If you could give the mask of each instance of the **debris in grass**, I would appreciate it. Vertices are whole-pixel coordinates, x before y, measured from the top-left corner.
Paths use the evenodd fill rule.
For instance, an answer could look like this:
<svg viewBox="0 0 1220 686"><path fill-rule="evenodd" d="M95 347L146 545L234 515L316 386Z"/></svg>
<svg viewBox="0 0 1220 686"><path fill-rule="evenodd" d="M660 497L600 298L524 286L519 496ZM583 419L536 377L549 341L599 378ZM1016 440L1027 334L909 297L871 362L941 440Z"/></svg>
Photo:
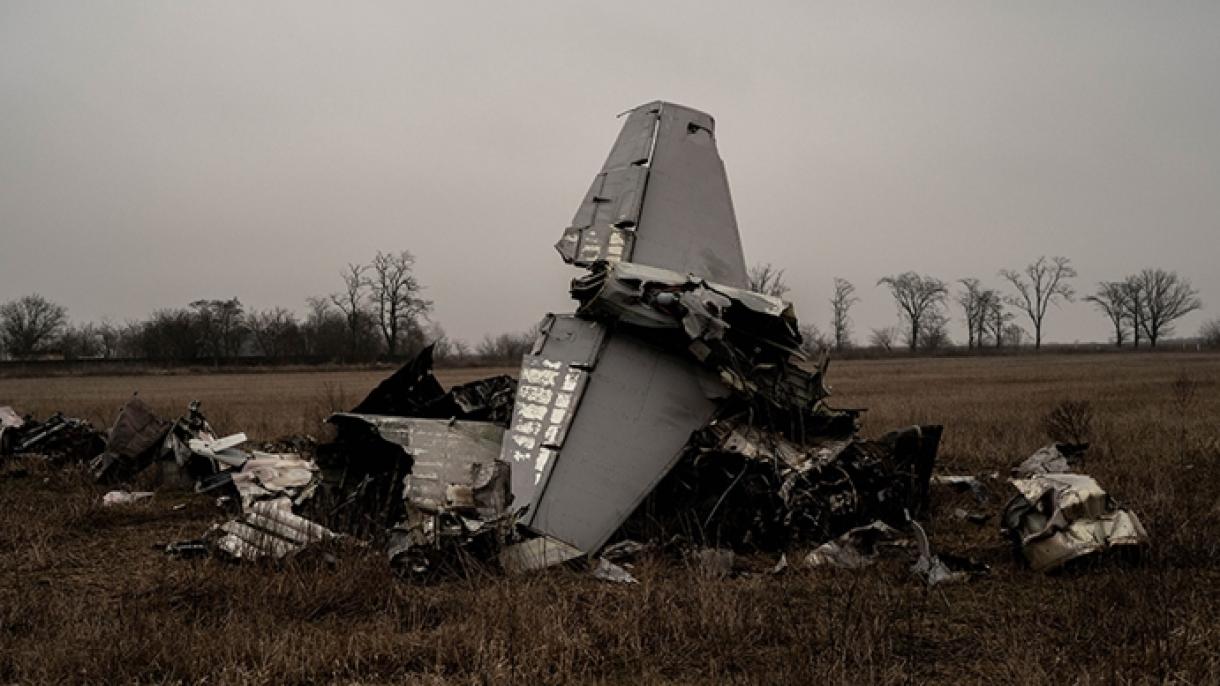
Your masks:
<svg viewBox="0 0 1220 686"><path fill-rule="evenodd" d="M108 506L130 504L153 497L154 493L147 491L139 491L135 492L127 491L116 491L107 492L103 497L102 502L103 506Z"/></svg>
<svg viewBox="0 0 1220 686"><path fill-rule="evenodd" d="M1002 526L1024 558L1035 571L1051 571L1073 560L1116 548L1133 548L1147 543L1148 535L1136 514L1120 506L1091 476L1071 472L1060 443L1040 450L1016 469L1029 477L1011 481L1018 493L1005 507L1002 516ZM1070 452L1077 458L1082 456L1083 448Z"/></svg>

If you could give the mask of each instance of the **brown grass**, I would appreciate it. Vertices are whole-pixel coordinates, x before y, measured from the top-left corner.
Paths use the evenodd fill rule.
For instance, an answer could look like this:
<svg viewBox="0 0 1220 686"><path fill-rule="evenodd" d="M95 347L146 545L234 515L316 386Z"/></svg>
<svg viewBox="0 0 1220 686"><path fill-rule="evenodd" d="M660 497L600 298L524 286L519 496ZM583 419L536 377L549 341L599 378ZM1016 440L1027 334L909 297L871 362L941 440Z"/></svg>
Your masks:
<svg viewBox="0 0 1220 686"><path fill-rule="evenodd" d="M920 421L946 424L939 471L952 473L1005 470L1045 442L1043 417L1064 400L1089 402L1095 444L1083 468L1140 515L1155 541L1138 562L1108 560L1048 577L1014 564L993 523L980 528L952 517L954 507L975 508L969 497L942 493L929 528L936 546L991 562L992 575L967 584L926 591L896 562L860 572L790 570L785 575L710 580L669 559L647 559L635 568L638 586L611 586L562 569L526 578L485 577L421 587L394 580L378 552L344 547L333 564L316 555L279 567L168 559L152 545L196 536L222 516L205 497L167 492L134 507L102 509L99 490L73 470L53 471L31 461L0 466L0 682L226 682L611 683L776 682L1214 683L1220 673L1220 402L1220 357L1203 355L1072 356L844 362L830 368L838 405L868 407L866 434ZM219 431L245 431L258 439L317 430L321 415L358 398L385 375L378 371L244 375L0 380L0 402L43 415L56 408L105 423L134 388L159 411L175 417L191 398L199 398ZM1192 381L1192 403L1175 403L1175 379ZM441 373L447 383L484 375L482 370L461 370L461 376ZM1005 493L987 508L998 511ZM774 560L750 561L761 569Z"/></svg>

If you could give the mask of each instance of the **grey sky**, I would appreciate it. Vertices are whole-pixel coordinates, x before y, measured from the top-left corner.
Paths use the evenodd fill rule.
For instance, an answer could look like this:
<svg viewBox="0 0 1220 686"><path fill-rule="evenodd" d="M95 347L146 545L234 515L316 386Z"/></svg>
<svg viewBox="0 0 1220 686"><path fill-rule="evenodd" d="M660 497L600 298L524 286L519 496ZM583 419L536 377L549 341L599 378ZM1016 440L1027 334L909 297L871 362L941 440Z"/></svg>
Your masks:
<svg viewBox="0 0 1220 686"><path fill-rule="evenodd" d="M441 324L458 338L526 328L545 312L571 309L565 286L574 273L552 249L618 132L616 113L655 98L676 101L714 114L749 264L767 260L785 268L800 317L826 328L831 278L854 280L864 298L855 313L857 335L894 321L893 305L875 280L910 268L950 280L975 275L999 287L998 269L1020 266L1043 253L1069 255L1079 269L1078 290L1148 265L1175 269L1192 279L1207 306L1178 327L1187 334L1220 308L1220 273L1214 266L1220 215L1220 3L810 3L605 2L579 7L572 3L64 2L1 0L0 5L0 300L35 291L67 305L73 319L131 318L203 297L239 297L250 307L303 307L305 297L336 290L343 263L368 260L376 250L412 250ZM1106 321L1083 303L1048 315L1048 340L1106 340Z"/></svg>

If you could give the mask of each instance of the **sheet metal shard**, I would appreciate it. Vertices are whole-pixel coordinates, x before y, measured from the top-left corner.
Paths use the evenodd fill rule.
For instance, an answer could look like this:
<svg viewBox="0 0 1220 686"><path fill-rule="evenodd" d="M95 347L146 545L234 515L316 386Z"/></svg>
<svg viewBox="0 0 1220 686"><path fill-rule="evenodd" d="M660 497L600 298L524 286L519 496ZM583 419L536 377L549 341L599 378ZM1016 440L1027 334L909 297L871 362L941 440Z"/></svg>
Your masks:
<svg viewBox="0 0 1220 686"><path fill-rule="evenodd" d="M713 118L705 113L671 103L657 101L632 109L607 159L577 211L572 223L556 246L565 261L584 267L599 261L628 261L697 275L738 288L746 288L748 277L725 170L716 148Z"/></svg>
<svg viewBox="0 0 1220 686"><path fill-rule="evenodd" d="M312 495L320 479L319 469L314 462L294 454L274 454L255 451L240 468L230 475L230 481L237 490L244 510L250 507L257 501L287 497L293 505L299 505Z"/></svg>
<svg viewBox="0 0 1220 686"><path fill-rule="evenodd" d="M585 556L585 552L575 547L553 538L543 536L526 540L504 547L498 558L501 565L507 572L514 574L537 570L561 564Z"/></svg>
<svg viewBox="0 0 1220 686"><path fill-rule="evenodd" d="M133 475L156 460L164 449L165 441L173 423L156 415L138 396L132 396L121 409L107 435L105 451L91 462L92 473L99 480L121 478Z"/></svg>
<svg viewBox="0 0 1220 686"><path fill-rule="evenodd" d="M325 527L292 513L290 501L286 498L253 503L241 518L220 525L221 534L216 544L220 551L236 559L254 560L266 557L280 559L297 552L306 545L333 538L335 534Z"/></svg>
<svg viewBox="0 0 1220 686"><path fill-rule="evenodd" d="M1091 476L1072 473L1039 474L1011 482L1020 493L1005 507L1002 519L1004 528L1034 570L1049 571L1076 559L1114 548L1134 547L1145 544L1149 538L1146 531L1135 514L1117 504Z"/></svg>
<svg viewBox="0 0 1220 686"><path fill-rule="evenodd" d="M507 424L511 413L516 380L504 375L492 377L453 387L447 393L433 375L433 346L429 346L379 385L351 411L358 414L444 419L454 418Z"/></svg>
<svg viewBox="0 0 1220 686"><path fill-rule="evenodd" d="M339 421L358 421L367 423L385 440L400 446L412 459L410 472L403 478L403 497L410 504L428 513L436 513L446 510L459 510L475 516L497 517L507 509L507 494L508 468L498 458L504 433L503 428L492 423L376 416L344 413L334 416Z"/></svg>

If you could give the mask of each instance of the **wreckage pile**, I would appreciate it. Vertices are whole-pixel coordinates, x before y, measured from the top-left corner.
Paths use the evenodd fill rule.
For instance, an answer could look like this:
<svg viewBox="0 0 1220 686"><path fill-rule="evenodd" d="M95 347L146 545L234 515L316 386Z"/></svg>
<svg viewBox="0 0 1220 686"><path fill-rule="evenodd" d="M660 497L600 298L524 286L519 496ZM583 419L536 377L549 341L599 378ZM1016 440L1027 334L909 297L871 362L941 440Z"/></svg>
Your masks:
<svg viewBox="0 0 1220 686"><path fill-rule="evenodd" d="M0 455L27 453L34 453L50 457L59 462L77 462L88 459L97 454L105 444L102 435L83 419L68 417L56 413L44 421L37 421L33 417L20 415L11 406L0 406Z"/></svg>
<svg viewBox="0 0 1220 686"><path fill-rule="evenodd" d="M627 582L631 575L612 561L647 542L673 542L720 567L735 552L811 549L810 563L861 566L887 541L915 539L915 571L931 583L961 578L949 555L935 556L919 520L927 515L932 474L942 430L938 425L906 427L869 441L859 435L859 412L827 405L826 359L810 369L791 304L751 290L711 116L670 103L654 102L630 111L614 147L556 247L564 261L586 270L570 283L576 313L546 315L516 379L499 376L444 390L433 375L431 347L386 380L350 411L329 417L336 439L317 448L316 462L294 453L245 452L245 435L217 436L195 404L175 423L157 418L135 397L124 407L92 467L98 480L119 482L152 467L162 470L163 482L188 484L233 506L238 514L197 541L171 547L171 552L210 549L235 558L284 557L309 544L343 535L384 545L391 563L410 576L423 577L460 569L472 558L514 572L567 563L590 565L599 577ZM1117 509L1089 478L1058 471L1014 481L1022 496L1005 510L1004 523L1037 568L1050 568L1069 557L1145 538L1135 516ZM23 450L69 430L64 420L33 430L8 427Z"/></svg>

